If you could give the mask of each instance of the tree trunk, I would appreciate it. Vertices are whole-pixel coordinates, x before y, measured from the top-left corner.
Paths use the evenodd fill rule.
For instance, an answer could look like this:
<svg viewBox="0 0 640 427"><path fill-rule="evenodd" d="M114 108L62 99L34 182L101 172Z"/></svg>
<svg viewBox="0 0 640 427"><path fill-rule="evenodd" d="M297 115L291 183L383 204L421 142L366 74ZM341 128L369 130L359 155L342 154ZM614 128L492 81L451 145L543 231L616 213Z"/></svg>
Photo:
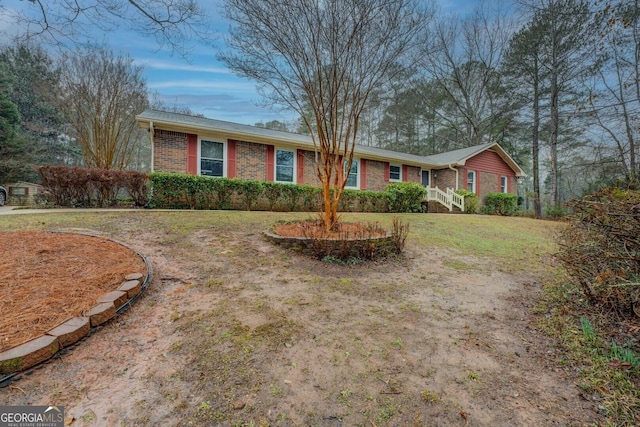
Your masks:
<svg viewBox="0 0 640 427"><path fill-rule="evenodd" d="M532 165L533 181L534 203L534 209L535 217L538 218L542 217L542 212L540 198L539 153L539 128L540 124L539 103L540 92L539 94L538 58L534 57L534 68L535 72L533 82L534 97L533 98L533 121L532 144Z"/></svg>

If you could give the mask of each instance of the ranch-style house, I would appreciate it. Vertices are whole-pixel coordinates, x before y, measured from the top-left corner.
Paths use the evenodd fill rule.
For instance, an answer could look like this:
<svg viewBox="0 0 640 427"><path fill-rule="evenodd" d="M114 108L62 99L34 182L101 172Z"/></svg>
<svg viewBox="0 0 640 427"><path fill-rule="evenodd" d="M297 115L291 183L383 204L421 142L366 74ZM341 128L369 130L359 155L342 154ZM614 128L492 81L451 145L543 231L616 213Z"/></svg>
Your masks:
<svg viewBox="0 0 640 427"><path fill-rule="evenodd" d="M139 126L148 130L152 145L152 171L194 174L207 176L245 179L297 184L320 185L314 166L315 154L313 143L310 136L182 114L151 110L147 110L136 117ZM482 202L488 193L497 192L517 194L518 178L526 176L523 171L498 143L489 143L429 156L419 156L356 144L352 167L345 188L381 191L391 182L416 182L426 186L429 211L463 209L463 201L454 191L460 189L467 189L477 194Z"/></svg>

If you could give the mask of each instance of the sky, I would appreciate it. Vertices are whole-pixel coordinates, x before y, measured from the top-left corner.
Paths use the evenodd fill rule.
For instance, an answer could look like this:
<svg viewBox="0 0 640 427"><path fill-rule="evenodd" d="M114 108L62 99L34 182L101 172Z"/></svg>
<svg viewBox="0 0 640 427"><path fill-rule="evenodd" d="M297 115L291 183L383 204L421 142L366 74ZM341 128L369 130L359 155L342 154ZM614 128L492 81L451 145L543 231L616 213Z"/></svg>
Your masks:
<svg viewBox="0 0 640 427"><path fill-rule="evenodd" d="M211 19L211 27L218 34L213 47L200 44L193 44L187 57L174 54L167 48L160 48L154 39L146 37L124 28L114 28L113 31L105 32L96 28L92 30L91 38L113 50L117 54L128 54L137 65L143 66L143 75L146 79L149 90L167 105L182 108L187 107L193 112L211 118L252 125L273 120L292 121L296 115L282 109L260 105L261 98L253 81L236 76L227 69L225 65L216 59L216 55L220 49L224 49L224 35L228 32L229 24L222 16L220 8L221 0L197 0L207 11ZM7 12L13 9L26 10L35 6L30 2L21 0L0 0L0 5L6 9L0 13L0 30L7 34L15 34L21 31L8 17ZM476 2L472 0L439 0L439 6L444 11L459 12L463 10L470 10Z"/></svg>

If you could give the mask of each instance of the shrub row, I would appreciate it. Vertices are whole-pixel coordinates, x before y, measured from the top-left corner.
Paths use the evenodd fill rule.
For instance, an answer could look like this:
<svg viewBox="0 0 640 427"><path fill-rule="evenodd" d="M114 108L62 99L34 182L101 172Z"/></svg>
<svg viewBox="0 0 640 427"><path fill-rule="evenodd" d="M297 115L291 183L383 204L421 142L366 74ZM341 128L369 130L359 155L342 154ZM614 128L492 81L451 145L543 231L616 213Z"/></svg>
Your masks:
<svg viewBox="0 0 640 427"><path fill-rule="evenodd" d="M619 313L626 316L640 316L640 191L626 190L615 188L608 188L570 203L573 214L568 216L569 224L558 238L559 248L558 257L566 269L580 285L583 292L590 302L596 305L605 307L607 311L614 309Z"/></svg>
<svg viewBox="0 0 640 427"><path fill-rule="evenodd" d="M485 199L485 204L481 209L481 213L485 214L494 215L512 216L517 212L518 206L518 196L514 194L496 192L496 193L488 193Z"/></svg>
<svg viewBox="0 0 640 427"><path fill-rule="evenodd" d="M90 169L60 165L45 165L36 169L40 175L44 189L51 198L50 202L60 206L84 207L95 206L102 207L114 205L122 191L126 193L121 196L131 199L137 207L146 205L148 199L147 174L133 171Z"/></svg>
<svg viewBox="0 0 640 427"><path fill-rule="evenodd" d="M323 208L322 189L318 187L236 179L215 178L193 175L162 173L152 173L149 177L151 182L152 194L149 204L150 208L187 209L230 209L316 212ZM418 183L394 183L389 185L385 191L345 190L340 201L339 210L345 212L419 212L426 190Z"/></svg>

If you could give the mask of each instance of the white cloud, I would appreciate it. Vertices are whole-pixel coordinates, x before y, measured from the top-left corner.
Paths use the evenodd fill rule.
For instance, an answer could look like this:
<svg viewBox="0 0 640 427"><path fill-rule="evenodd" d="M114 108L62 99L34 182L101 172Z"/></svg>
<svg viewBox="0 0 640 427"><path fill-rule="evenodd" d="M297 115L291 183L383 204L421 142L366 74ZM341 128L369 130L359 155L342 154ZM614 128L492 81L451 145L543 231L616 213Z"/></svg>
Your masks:
<svg viewBox="0 0 640 427"><path fill-rule="evenodd" d="M166 60L162 60L147 58L134 60L136 64L150 69L165 71L180 71L195 72L215 74L224 74L228 75L231 74L229 70L221 66L213 66L197 65L181 62L177 57L175 62Z"/></svg>

